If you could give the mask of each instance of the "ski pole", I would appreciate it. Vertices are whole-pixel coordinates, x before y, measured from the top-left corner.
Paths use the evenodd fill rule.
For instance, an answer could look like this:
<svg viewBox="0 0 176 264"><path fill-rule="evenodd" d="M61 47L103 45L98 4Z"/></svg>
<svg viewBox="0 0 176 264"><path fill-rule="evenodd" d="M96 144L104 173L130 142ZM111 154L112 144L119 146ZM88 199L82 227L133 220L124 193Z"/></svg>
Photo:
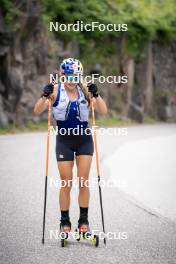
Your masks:
<svg viewBox="0 0 176 264"><path fill-rule="evenodd" d="M98 183L99 192L100 204L101 212L102 224L104 235L105 233L104 216L103 210L102 193L100 183L100 174L99 157L97 141L96 128L95 118L95 114L93 100L91 99L92 116L92 123L94 124L92 124L94 128L93 133L94 142L96 157L96 167ZM106 244L106 239L104 236L104 244Z"/></svg>
<svg viewBox="0 0 176 264"><path fill-rule="evenodd" d="M47 193L47 184L48 172L49 156L50 139L50 131L51 115L51 99L49 99L48 102L48 133L47 138L46 155L46 168L45 179L45 183L44 200L44 204L43 221L43 231L42 242L44 245L45 237L44 239L45 235L45 226L46 210Z"/></svg>

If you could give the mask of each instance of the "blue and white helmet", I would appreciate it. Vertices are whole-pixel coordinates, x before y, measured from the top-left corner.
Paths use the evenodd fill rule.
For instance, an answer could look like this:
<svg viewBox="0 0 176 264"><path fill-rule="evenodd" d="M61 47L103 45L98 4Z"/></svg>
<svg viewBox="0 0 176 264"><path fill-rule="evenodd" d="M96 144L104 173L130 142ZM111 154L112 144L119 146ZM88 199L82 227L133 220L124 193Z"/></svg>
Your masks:
<svg viewBox="0 0 176 264"><path fill-rule="evenodd" d="M62 74L78 74L82 75L83 73L83 67L80 61L76 59L72 58L66 58L68 59L64 59L60 65L60 69Z"/></svg>

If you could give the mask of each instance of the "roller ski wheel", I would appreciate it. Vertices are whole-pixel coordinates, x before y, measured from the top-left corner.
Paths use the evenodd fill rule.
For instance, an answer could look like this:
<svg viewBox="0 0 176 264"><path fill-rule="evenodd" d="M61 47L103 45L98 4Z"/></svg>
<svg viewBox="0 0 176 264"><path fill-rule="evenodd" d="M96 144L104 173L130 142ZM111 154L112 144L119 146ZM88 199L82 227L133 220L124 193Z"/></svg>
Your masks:
<svg viewBox="0 0 176 264"><path fill-rule="evenodd" d="M78 241L82 240L80 239L85 239L85 235L89 232L89 229L87 224L81 224L83 225L79 225L77 229L75 229L77 239L76 237L77 242Z"/></svg>
<svg viewBox="0 0 176 264"><path fill-rule="evenodd" d="M67 243L68 236L71 231L71 223L67 224L60 224L60 235L61 243L61 247L65 247Z"/></svg>
<svg viewBox="0 0 176 264"><path fill-rule="evenodd" d="M86 222L85 224L79 224L78 228L75 230L77 234L77 239L75 239L79 242L81 240L86 240L88 241L96 247L98 247L99 243L99 239L98 235L93 234L95 235L93 235L90 230L89 226Z"/></svg>
<svg viewBox="0 0 176 264"><path fill-rule="evenodd" d="M93 235L92 242L92 244L96 247L100 246L99 245L99 239L98 235Z"/></svg>

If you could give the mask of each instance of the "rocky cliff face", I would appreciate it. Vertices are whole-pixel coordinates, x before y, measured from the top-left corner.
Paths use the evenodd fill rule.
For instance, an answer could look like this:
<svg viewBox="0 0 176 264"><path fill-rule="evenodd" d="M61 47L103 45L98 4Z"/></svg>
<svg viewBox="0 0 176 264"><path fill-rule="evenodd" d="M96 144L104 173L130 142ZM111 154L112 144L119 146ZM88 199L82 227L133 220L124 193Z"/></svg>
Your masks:
<svg viewBox="0 0 176 264"><path fill-rule="evenodd" d="M153 59L153 74L154 96L154 100L155 110L156 114L160 120L167 121L176 121L176 42L172 42L169 46L164 46L156 42L152 45Z"/></svg>
<svg viewBox="0 0 176 264"><path fill-rule="evenodd" d="M42 25L40 6L37 1L23 1L20 11L21 13L18 23L20 26L16 32L9 31L5 23L1 12L0 15L0 65L0 126L5 126L11 123L19 124L19 125L23 124L26 119L30 120L32 118L32 111L34 103L34 99L41 91L42 84L46 83L46 79L48 56L48 45L47 40L44 35L44 29Z"/></svg>
<svg viewBox="0 0 176 264"><path fill-rule="evenodd" d="M151 116L157 120L175 122L176 120L176 77L175 73L176 69L176 41L166 45L156 42L150 42L146 44L143 50L142 58L140 60L131 62L131 58L126 62L127 74L129 76L130 82L124 87L126 91L126 101L127 106L125 106L126 111L126 115L140 122L143 122L145 116Z"/></svg>
<svg viewBox="0 0 176 264"><path fill-rule="evenodd" d="M38 122L38 121L47 119L47 112L37 117L33 113L34 104L41 94L42 89L49 81L49 74L56 71L57 66L65 57L78 56L79 54L79 44L74 41L64 45L64 41L56 40L49 35L43 24L41 13L41 7L39 1L35 0L31 1L26 0L21 1L20 10L20 15L16 24L20 25L18 30L14 32L12 31L6 26L2 10L0 12L0 127L5 127L10 124L25 125L26 121L31 121ZM49 53L53 54L53 58L49 58Z"/></svg>
<svg viewBox="0 0 176 264"><path fill-rule="evenodd" d="M49 81L49 73L55 70L57 63L66 57L75 56L79 56L79 47L77 42L70 42L66 47L62 41L49 40L41 18L41 8L39 2L34 0L30 1L24 0L20 8L20 15L17 22L20 26L16 32L10 31L4 21L4 17L2 12L0 12L0 126L4 127L10 124L22 125L29 120L37 121L48 118L45 113L39 117L33 115L33 111L34 103L41 93L41 89ZM120 88L115 85L100 85L101 92L108 104L110 114L116 116L117 113L124 117L130 117L142 123L145 115L149 115L159 120L168 121L176 121L176 42L164 46L157 42L153 43L147 43L143 51L143 55L141 61L136 61L131 57L119 58L117 64L122 66L123 75L128 75L128 84ZM53 47L55 56L51 59L47 57Z"/></svg>

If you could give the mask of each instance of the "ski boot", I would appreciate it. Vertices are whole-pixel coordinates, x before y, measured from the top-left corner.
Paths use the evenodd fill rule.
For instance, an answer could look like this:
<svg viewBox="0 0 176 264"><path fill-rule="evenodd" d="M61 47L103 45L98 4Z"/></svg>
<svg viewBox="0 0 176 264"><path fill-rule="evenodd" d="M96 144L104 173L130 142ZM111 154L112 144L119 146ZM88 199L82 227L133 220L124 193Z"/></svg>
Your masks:
<svg viewBox="0 0 176 264"><path fill-rule="evenodd" d="M90 241L95 247L98 247L99 243L99 239L98 235L92 234L89 227L89 223L87 219L87 218L83 219L79 219L78 224L78 228L76 229L77 235L77 241L80 241L81 239Z"/></svg>
<svg viewBox="0 0 176 264"><path fill-rule="evenodd" d="M67 238L68 240L69 233L71 230L71 223L69 219L67 218L68 219L63 219L62 217L60 225L60 233L61 243L61 247L65 247L66 243Z"/></svg>

